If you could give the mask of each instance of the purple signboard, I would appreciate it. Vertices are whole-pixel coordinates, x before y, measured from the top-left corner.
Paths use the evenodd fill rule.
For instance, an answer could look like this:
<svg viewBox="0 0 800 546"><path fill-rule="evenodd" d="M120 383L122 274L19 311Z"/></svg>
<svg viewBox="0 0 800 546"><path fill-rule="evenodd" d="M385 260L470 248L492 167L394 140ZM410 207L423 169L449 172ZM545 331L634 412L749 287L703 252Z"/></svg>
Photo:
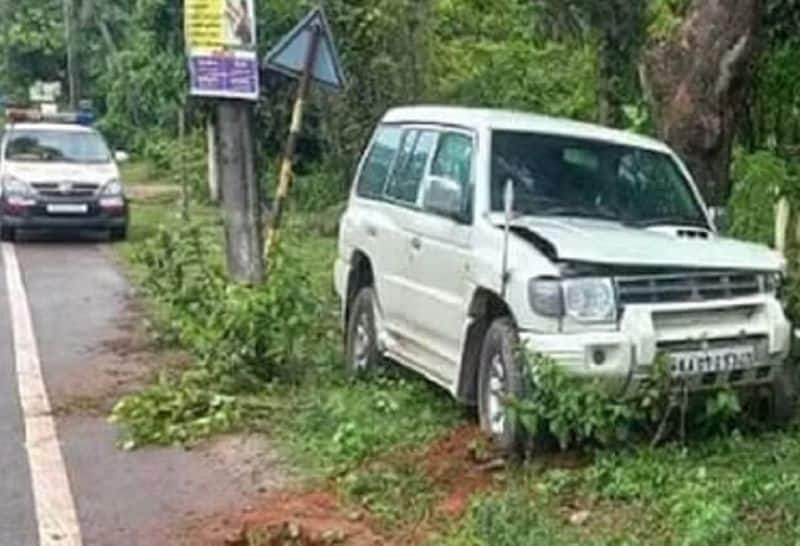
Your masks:
<svg viewBox="0 0 800 546"><path fill-rule="evenodd" d="M259 72L257 60L255 55L247 52L237 52L233 53L219 53L197 54L193 55L190 61L191 83L192 95L200 96L238 98L254 100L258 98L259 90Z"/></svg>

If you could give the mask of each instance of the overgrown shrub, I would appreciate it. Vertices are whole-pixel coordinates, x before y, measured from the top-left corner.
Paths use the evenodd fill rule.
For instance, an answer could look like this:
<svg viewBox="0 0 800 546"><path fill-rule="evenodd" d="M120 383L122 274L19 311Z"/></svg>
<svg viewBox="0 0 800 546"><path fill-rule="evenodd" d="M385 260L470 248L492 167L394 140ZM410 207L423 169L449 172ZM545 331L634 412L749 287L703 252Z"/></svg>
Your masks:
<svg viewBox="0 0 800 546"><path fill-rule="evenodd" d="M732 177L734 181L733 192L730 203L732 221L731 234L736 237L766 244L773 244L775 237L775 205L780 196L788 194L792 191L792 181L786 163L780 158L768 152L745 153L740 149L735 155Z"/></svg>
<svg viewBox="0 0 800 546"><path fill-rule="evenodd" d="M319 329L318 306L311 289L308 275L288 251L284 250L274 257L268 282L258 287L241 286L228 281L221 260L220 241L209 232L194 224L189 224L174 231L161 230L134 255L134 261L143 272L142 286L151 299L163 308L170 321L167 327L182 346L194 354L198 364L178 378L163 377L158 383L139 394L122 400L114 410L113 418L122 424L127 434L129 447L144 443L169 443L190 441L198 437L232 428L238 424L247 408L247 396L263 388L273 379L294 377L307 361L313 358L315 332Z"/></svg>
<svg viewBox="0 0 800 546"><path fill-rule="evenodd" d="M693 430L705 435L730 429L743 410L736 393L724 390L701 397L687 397L679 381L669 378L666 358L659 357L653 367L651 376L633 395L622 397L603 385L600 380L592 380L571 375L550 358L537 353L520 350L519 357L524 363L523 372L526 389L522 398L507 400L509 415L518 421L528 433L540 438L552 435L563 449L588 446L614 447L638 439L647 438L656 443L663 439L670 417L683 412Z"/></svg>

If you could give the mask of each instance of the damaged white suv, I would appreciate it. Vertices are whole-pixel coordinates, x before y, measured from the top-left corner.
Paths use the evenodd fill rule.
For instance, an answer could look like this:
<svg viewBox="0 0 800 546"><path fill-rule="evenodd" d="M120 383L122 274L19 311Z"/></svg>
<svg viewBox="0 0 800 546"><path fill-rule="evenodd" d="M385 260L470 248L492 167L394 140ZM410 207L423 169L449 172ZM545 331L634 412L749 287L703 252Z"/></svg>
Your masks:
<svg viewBox="0 0 800 546"><path fill-rule="evenodd" d="M411 107L392 110L383 117L361 162L341 228L334 283L343 302L347 364L353 373L370 369L385 356L415 370L468 403L477 404L482 427L500 443L510 447L521 432L506 418L501 404L504 394L520 389L519 373L512 349L518 339L577 375L598 378L621 395L632 392L651 370L658 354L669 355L672 372L697 390L728 385L738 388L763 387L772 397L774 411L786 419L794 409L794 381L787 365L792 334L777 295L784 263L780 255L765 247L719 237L686 167L666 145L647 138L597 126L513 112L442 107Z"/></svg>

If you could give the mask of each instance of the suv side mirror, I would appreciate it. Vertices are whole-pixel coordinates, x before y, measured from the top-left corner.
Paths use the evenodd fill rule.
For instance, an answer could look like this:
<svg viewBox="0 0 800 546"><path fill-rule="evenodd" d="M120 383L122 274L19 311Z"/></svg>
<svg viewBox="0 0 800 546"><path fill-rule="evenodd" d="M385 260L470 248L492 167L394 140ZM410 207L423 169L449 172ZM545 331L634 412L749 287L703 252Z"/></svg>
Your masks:
<svg viewBox="0 0 800 546"><path fill-rule="evenodd" d="M124 151L118 150L114 152L114 158L117 163L124 163L128 161L129 159L129 154Z"/></svg>
<svg viewBox="0 0 800 546"><path fill-rule="evenodd" d="M463 186L458 182L451 179L440 177L430 177L423 201L423 208L429 211L452 219L461 222L465 221L464 202L464 195Z"/></svg>
<svg viewBox="0 0 800 546"><path fill-rule="evenodd" d="M730 218L726 207L715 206L709 208L711 220L714 226L719 233L724 234L730 229Z"/></svg>

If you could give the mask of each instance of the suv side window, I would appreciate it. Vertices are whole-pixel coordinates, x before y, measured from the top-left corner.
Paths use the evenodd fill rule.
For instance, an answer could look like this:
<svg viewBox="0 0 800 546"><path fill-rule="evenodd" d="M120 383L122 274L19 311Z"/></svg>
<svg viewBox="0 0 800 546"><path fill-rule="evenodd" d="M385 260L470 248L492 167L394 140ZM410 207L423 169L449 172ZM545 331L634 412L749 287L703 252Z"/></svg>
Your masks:
<svg viewBox="0 0 800 546"><path fill-rule="evenodd" d="M453 208L460 209L461 214L471 211L471 190L473 155L473 142L472 137L464 133L446 132L440 136L437 150L432 163L430 175L434 178L441 179L438 184L427 183L423 203L425 209L436 214L442 213L434 203L440 205L445 202L449 202L446 208L451 211ZM451 185L451 190L445 190L447 184ZM457 198L459 202L452 201Z"/></svg>
<svg viewBox="0 0 800 546"><path fill-rule="evenodd" d="M470 184L471 176L473 147L472 138L464 133L442 133L438 148L431 170L431 175L453 180L461 184L465 191Z"/></svg>
<svg viewBox="0 0 800 546"><path fill-rule="evenodd" d="M364 197L377 198L381 197L389 174L401 143L403 128L391 126L385 126L379 128L363 167L357 185L357 195Z"/></svg>
<svg viewBox="0 0 800 546"><path fill-rule="evenodd" d="M392 199L408 204L416 204L421 184L436 141L436 132L423 130L408 130L405 135L402 147L393 172L386 190L386 195Z"/></svg>

